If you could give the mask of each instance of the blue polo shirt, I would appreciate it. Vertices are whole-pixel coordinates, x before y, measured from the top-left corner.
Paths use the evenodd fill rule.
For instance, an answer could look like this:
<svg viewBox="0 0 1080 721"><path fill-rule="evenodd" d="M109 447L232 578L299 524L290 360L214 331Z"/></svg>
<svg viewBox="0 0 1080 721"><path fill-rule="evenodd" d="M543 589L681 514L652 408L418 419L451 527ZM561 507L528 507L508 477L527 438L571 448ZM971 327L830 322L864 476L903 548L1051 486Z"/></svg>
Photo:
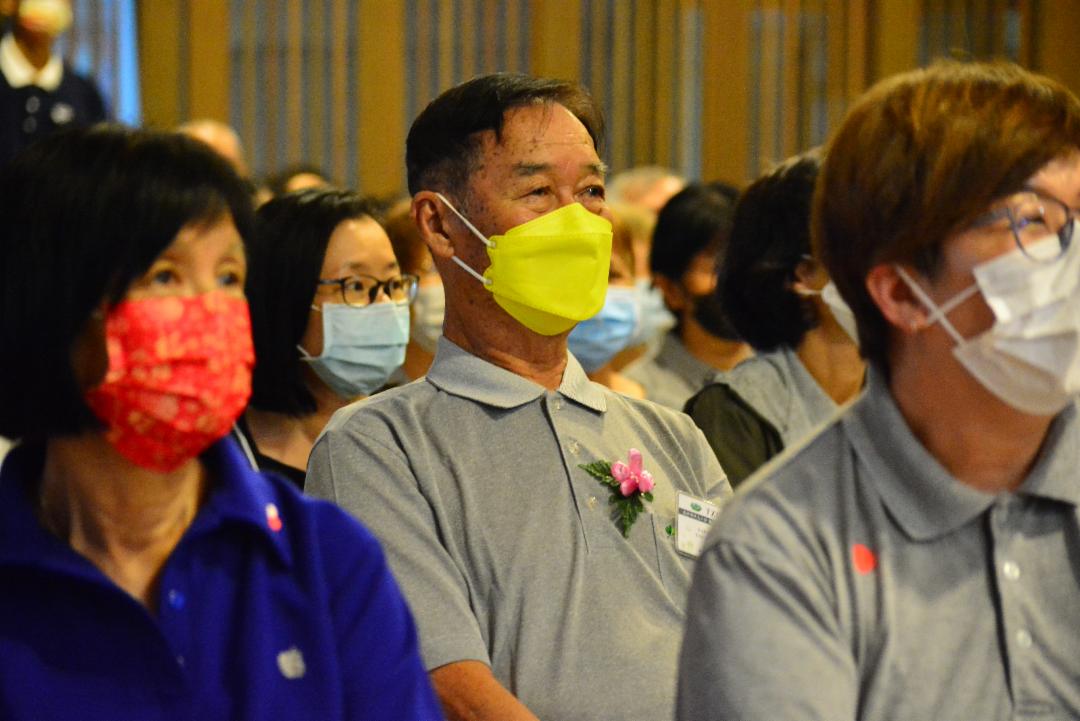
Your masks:
<svg viewBox="0 0 1080 721"><path fill-rule="evenodd" d="M216 485L161 571L157 608L148 610L65 543L48 533L36 518L33 501L44 458L43 446L27 445L13 449L0 470L0 719L164 720L371 719L394 721L443 718L419 657L414 622L374 538L334 505L304 498L285 479L252 471L232 439L223 439L202 456Z"/></svg>

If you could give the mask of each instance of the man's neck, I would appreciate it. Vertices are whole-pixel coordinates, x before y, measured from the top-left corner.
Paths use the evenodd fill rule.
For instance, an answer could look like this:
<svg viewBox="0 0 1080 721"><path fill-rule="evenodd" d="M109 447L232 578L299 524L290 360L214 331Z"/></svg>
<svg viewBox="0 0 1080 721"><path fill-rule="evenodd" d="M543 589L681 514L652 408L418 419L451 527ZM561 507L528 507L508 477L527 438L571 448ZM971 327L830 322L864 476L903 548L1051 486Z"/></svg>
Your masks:
<svg viewBox="0 0 1080 721"><path fill-rule="evenodd" d="M823 324L806 332L796 351L802 364L827 395L837 404L842 404L854 398L862 389L865 375L865 364L860 355L857 347L840 327L834 324Z"/></svg>
<svg viewBox="0 0 1080 721"><path fill-rule="evenodd" d="M49 36L38 33L27 32L16 23L13 32L13 36L17 47L29 64L39 71L43 69L51 58L54 39Z"/></svg>
<svg viewBox="0 0 1080 721"><path fill-rule="evenodd" d="M153 607L157 578L165 562L196 515L207 487L206 473L198 459L192 459L175 471L163 474L135 467L108 445L99 431L73 437L51 439L47 445L40 491L40 515L46 527L93 563L122 588L149 608Z"/></svg>
<svg viewBox="0 0 1080 721"><path fill-rule="evenodd" d="M448 305L444 329L446 338L468 352L493 364L551 390L557 389L561 384L567 361L567 333L551 336L543 336L519 327L508 327L514 320L504 314L499 318L495 312L489 314L490 322L468 324L461 321Z"/></svg>
<svg viewBox="0 0 1080 721"><path fill-rule="evenodd" d="M908 353L898 352L892 363L890 390L901 412L914 434L933 456L958 480L981 491L992 493L1016 490L1027 475L1045 439L1053 417L1028 415L1012 408L992 394L952 358L935 363L919 357L918 349L909 349Z"/></svg>
<svg viewBox="0 0 1080 721"><path fill-rule="evenodd" d="M680 338L690 354L702 362L720 371L729 370L742 361L753 355L753 350L745 342L720 338L710 333L694 319L691 311L683 314L680 324Z"/></svg>

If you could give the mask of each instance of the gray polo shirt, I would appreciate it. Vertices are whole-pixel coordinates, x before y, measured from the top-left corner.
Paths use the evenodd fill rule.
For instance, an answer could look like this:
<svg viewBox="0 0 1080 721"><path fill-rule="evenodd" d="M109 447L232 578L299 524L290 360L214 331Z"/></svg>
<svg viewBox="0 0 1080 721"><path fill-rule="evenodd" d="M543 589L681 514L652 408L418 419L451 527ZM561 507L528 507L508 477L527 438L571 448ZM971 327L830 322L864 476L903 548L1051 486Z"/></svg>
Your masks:
<svg viewBox="0 0 1080 721"><path fill-rule="evenodd" d="M423 656L429 669L463 659L489 663L497 679L544 721L621 721L670 719L673 713L677 659L692 561L679 555L666 527L675 522L677 490L716 500L729 494L729 486L704 437L688 418L657 405L624 397L590 381L571 355L560 388L553 392L467 353L443 338L427 378L371 397L338 412L311 452L306 492L333 500L355 514L380 540L417 619ZM656 481L655 498L624 539L612 518L607 489L576 466L596 460L626 460L630 447L639 449Z"/></svg>
<svg viewBox="0 0 1080 721"><path fill-rule="evenodd" d="M793 349L782 348L777 350L752 356L727 372L721 380L734 390L778 431L786 448L802 440L819 425L828 420L839 408L809 373Z"/></svg>
<svg viewBox="0 0 1080 721"><path fill-rule="evenodd" d="M719 371L692 355L682 342L674 329L665 335L660 349L654 356L641 359L626 369L625 375L643 386L647 399L681 412L689 398L717 378Z"/></svg>
<svg viewBox="0 0 1080 721"><path fill-rule="evenodd" d="M1063 719L1080 717L1080 482L1080 422L1073 406L1056 418L1033 468L1017 492L991 496L953 479L913 436L880 376L870 371L867 393L804 447L772 464L726 505L711 532L696 571L681 662L678 718L687 721L726 719L742 721L945 720Z"/></svg>

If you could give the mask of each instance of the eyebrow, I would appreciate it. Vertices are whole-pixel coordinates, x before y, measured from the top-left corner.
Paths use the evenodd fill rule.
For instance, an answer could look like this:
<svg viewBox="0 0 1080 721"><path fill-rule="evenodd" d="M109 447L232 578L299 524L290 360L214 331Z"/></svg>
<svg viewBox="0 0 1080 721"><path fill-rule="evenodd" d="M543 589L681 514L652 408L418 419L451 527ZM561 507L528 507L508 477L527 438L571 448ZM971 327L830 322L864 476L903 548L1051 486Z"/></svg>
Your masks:
<svg viewBox="0 0 1080 721"><path fill-rule="evenodd" d="M367 264L360 262L354 262L346 265L345 267L356 272L361 273L367 269ZM400 265L399 261L395 260L386 264L384 267L387 270L399 269Z"/></svg>
<svg viewBox="0 0 1080 721"><path fill-rule="evenodd" d="M513 169L513 175L520 177L526 177L535 175L552 170L552 165L548 163L517 163ZM607 165L600 161L596 163L589 163L582 166L592 174L605 176L608 170Z"/></svg>

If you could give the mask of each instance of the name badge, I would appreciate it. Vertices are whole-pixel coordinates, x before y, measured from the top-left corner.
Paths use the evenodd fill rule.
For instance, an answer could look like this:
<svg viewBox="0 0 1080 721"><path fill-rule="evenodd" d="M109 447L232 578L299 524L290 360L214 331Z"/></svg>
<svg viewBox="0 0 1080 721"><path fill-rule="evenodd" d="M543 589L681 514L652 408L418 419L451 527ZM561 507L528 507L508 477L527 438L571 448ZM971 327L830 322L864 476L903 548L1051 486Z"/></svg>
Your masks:
<svg viewBox="0 0 1080 721"><path fill-rule="evenodd" d="M679 553L688 557L697 558L700 554L710 526L719 513L719 509L717 505L683 492L679 491L677 495L678 505L676 528L676 548Z"/></svg>

